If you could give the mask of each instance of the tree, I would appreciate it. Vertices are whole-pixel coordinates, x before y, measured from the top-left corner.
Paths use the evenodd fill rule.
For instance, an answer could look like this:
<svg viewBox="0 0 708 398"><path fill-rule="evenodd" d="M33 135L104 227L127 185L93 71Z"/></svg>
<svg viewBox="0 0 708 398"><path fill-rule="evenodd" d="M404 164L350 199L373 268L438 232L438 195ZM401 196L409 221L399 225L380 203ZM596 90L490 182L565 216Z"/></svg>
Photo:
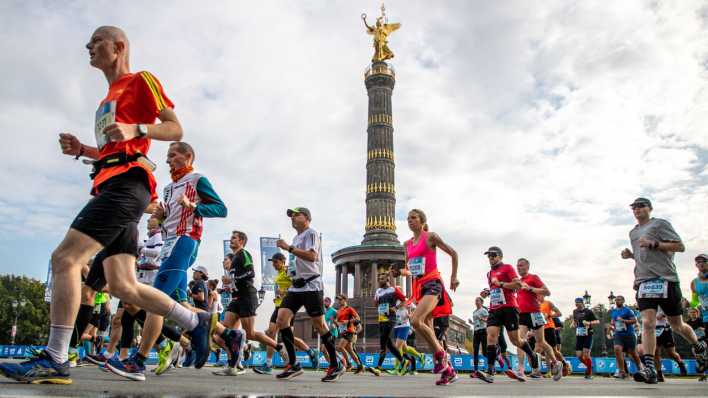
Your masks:
<svg viewBox="0 0 708 398"><path fill-rule="evenodd" d="M44 301L44 293L45 285L40 281L23 276L7 275L0 275L0 344L11 344L11 330L17 313L17 332L15 342L19 345L43 345L47 342L49 327L49 304ZM14 310L11 303L16 301L26 300L24 305Z"/></svg>

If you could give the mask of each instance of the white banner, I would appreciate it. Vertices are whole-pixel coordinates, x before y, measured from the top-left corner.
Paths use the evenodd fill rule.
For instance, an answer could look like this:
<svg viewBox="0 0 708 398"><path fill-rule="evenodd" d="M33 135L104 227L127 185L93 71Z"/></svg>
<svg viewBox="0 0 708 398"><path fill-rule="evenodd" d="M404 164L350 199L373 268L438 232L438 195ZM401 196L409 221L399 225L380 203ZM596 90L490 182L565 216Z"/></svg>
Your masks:
<svg viewBox="0 0 708 398"><path fill-rule="evenodd" d="M277 245L277 240L280 238L270 237L261 237L260 240L261 268L262 287L268 291L274 291L274 280L277 274L271 263L267 260L271 259L274 254L281 252Z"/></svg>

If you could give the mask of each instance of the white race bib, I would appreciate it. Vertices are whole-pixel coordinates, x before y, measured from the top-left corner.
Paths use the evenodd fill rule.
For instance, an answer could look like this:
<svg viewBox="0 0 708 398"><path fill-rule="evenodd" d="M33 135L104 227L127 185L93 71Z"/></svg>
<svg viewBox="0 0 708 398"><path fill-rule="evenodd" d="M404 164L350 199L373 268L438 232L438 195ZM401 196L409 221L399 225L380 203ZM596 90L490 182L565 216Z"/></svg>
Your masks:
<svg viewBox="0 0 708 398"><path fill-rule="evenodd" d="M160 256L159 258L161 264L164 261L168 258L169 258L176 244L179 237L174 236L165 240L164 239L163 245L160 252Z"/></svg>
<svg viewBox="0 0 708 398"><path fill-rule="evenodd" d="M656 337L659 337L664 331L664 327L662 326L656 326L655 333Z"/></svg>
<svg viewBox="0 0 708 398"><path fill-rule="evenodd" d="M534 312L530 314L533 326L536 327L540 326L545 325L546 321L545 317L544 316L541 312Z"/></svg>
<svg viewBox="0 0 708 398"><path fill-rule="evenodd" d="M506 304L504 293L502 288L494 288L490 290L490 304L495 306L502 305Z"/></svg>
<svg viewBox="0 0 708 398"><path fill-rule="evenodd" d="M408 268L412 275L417 277L424 274L425 264L425 257L415 257L408 260Z"/></svg>
<svg viewBox="0 0 708 398"><path fill-rule="evenodd" d="M618 332L622 332L627 330L626 324L624 322L617 320L615 320L615 331Z"/></svg>
<svg viewBox="0 0 708 398"><path fill-rule="evenodd" d="M378 313L379 315L388 316L389 310L389 303L382 303L378 305Z"/></svg>
<svg viewBox="0 0 708 398"><path fill-rule="evenodd" d="M95 135L97 147L100 151L108 142L108 138L102 131L108 126L115 123L116 105L116 101L110 101L103 104L101 104L96 112L95 123Z"/></svg>
<svg viewBox="0 0 708 398"><path fill-rule="evenodd" d="M347 332L347 324L339 324L338 328L340 333L344 333Z"/></svg>
<svg viewBox="0 0 708 398"><path fill-rule="evenodd" d="M638 295L639 298L668 298L668 281L661 279L653 279L646 281L642 282L639 286Z"/></svg>
<svg viewBox="0 0 708 398"><path fill-rule="evenodd" d="M586 336L588 335L588 331L586 327L579 326L577 327L576 328L576 336Z"/></svg>

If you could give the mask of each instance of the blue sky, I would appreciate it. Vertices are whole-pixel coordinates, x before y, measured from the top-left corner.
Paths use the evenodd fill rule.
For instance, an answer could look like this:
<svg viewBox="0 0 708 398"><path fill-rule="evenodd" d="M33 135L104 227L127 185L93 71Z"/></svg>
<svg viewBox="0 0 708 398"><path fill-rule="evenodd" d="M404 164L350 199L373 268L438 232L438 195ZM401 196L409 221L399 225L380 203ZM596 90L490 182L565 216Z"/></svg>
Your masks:
<svg viewBox="0 0 708 398"><path fill-rule="evenodd" d="M460 252L462 285L454 297L460 315L465 317L483 284L487 265L482 253L490 244L503 247L509 263L526 256L550 288L561 307L569 310L571 299L587 289L598 298L610 292L630 294L632 264L618 259L634 221L627 206L638 195L649 195L655 203L655 216L670 219L689 249L676 258L685 288L695 273L692 257L708 250L708 167L708 70L708 8L701 2L626 1L617 3L548 1L544 2L392 1L387 2L388 18L403 25L390 39L398 81L393 93L399 236L409 237L404 217L407 208L424 208L432 228ZM377 14L379 2L321 1L299 2L149 2L34 2L17 2L0 4L0 45L3 88L0 92L0 126L5 141L0 150L6 172L0 174L0 273L20 273L43 279L48 256L89 196L88 168L59 153L57 133L68 130L90 141L95 107L106 91L105 78L90 66L84 45L97 25L111 24L123 27L132 41L132 70L151 70L162 82L197 154L197 168L208 176L230 209L227 220L207 220L198 263L219 272L222 240L236 227L250 234L250 250L256 254L258 235L293 236L283 209L304 204L313 211L313 226L324 234L326 259L336 249L360 242L364 224L366 97L362 76L371 56L371 42L360 21L360 13ZM166 143L155 143L149 155L160 164L157 174L160 188L170 180L164 162ZM325 276L333 290L334 271L329 261ZM439 256L444 275L449 275L449 258Z"/></svg>

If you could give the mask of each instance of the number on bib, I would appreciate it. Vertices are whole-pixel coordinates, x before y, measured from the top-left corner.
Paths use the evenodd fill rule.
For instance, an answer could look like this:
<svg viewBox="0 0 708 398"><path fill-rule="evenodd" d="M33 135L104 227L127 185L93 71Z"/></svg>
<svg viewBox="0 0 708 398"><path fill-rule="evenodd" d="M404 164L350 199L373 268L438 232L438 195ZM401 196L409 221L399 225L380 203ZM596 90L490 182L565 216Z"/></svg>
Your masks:
<svg viewBox="0 0 708 398"><path fill-rule="evenodd" d="M408 266L409 270L413 276L420 276L424 274L425 264L425 258L423 257L416 257L409 259L408 264Z"/></svg>
<svg viewBox="0 0 708 398"><path fill-rule="evenodd" d="M639 286L638 295L639 298L668 298L668 281L661 279L653 279L646 281L642 282Z"/></svg>
<svg viewBox="0 0 708 398"><path fill-rule="evenodd" d="M100 151L108 142L108 138L102 131L108 126L115 123L116 105L116 101L110 101L103 104L101 104L96 112L95 125L95 135L97 147Z"/></svg>
<svg viewBox="0 0 708 398"><path fill-rule="evenodd" d="M586 327L585 327L580 326L576 328L576 336L586 336L588 335L588 331Z"/></svg>
<svg viewBox="0 0 708 398"><path fill-rule="evenodd" d="M490 290L490 304L495 306L502 305L506 304L504 293L502 288L494 288Z"/></svg>
<svg viewBox="0 0 708 398"><path fill-rule="evenodd" d="M617 332L621 332L626 331L627 328L625 323L618 320L616 320L615 323L615 331Z"/></svg>
<svg viewBox="0 0 708 398"><path fill-rule="evenodd" d="M378 314L381 315L388 315L389 309L389 303L382 303L378 305Z"/></svg>
<svg viewBox="0 0 708 398"><path fill-rule="evenodd" d="M546 321L545 317L544 316L541 312L534 312L532 313L531 314L531 318L533 326L536 327L540 326L545 325Z"/></svg>
<svg viewBox="0 0 708 398"><path fill-rule="evenodd" d="M338 328L340 333L344 333L347 332L347 325L345 324L339 324Z"/></svg>

